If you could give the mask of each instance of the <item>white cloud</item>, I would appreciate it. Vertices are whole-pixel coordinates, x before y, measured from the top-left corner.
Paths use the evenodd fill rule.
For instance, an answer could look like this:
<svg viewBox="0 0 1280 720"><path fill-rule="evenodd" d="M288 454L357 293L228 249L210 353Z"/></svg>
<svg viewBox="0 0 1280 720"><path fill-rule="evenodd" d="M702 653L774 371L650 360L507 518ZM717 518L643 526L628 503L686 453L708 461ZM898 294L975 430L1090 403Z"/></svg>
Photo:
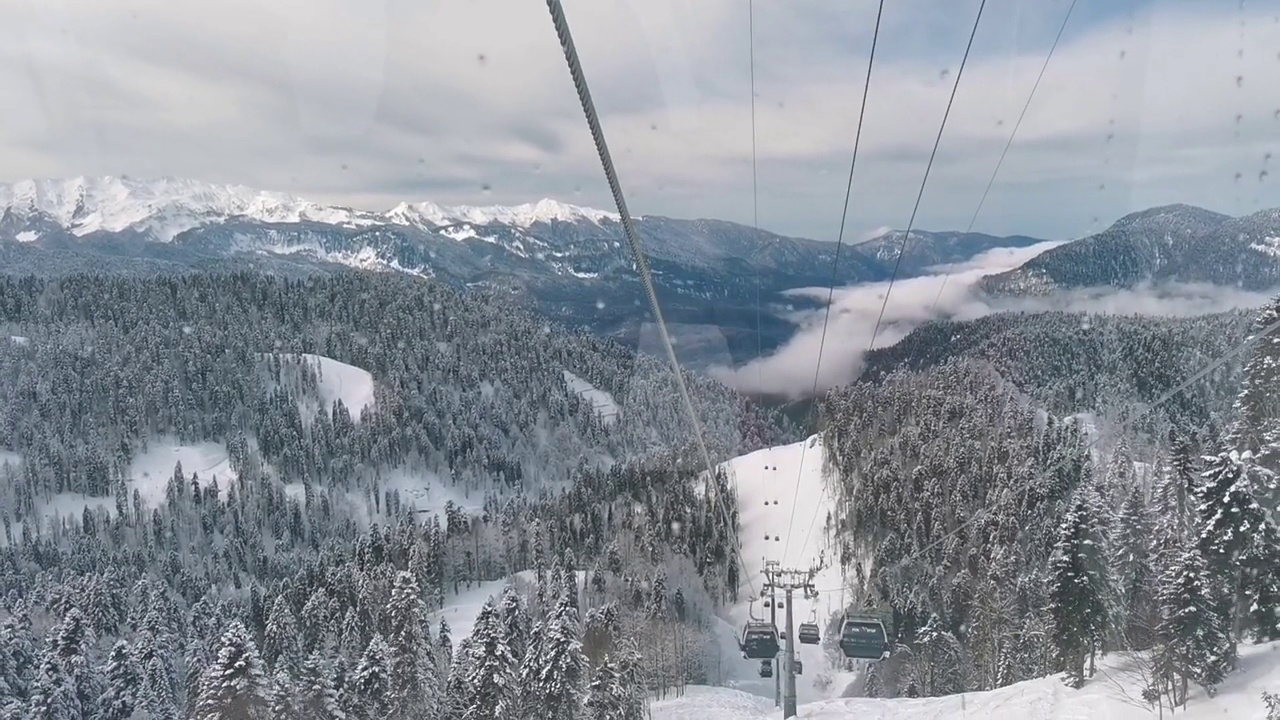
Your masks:
<svg viewBox="0 0 1280 720"><path fill-rule="evenodd" d="M1131 289L1089 288L1054 294L1050 297L990 300L977 295L972 288L981 277L1015 267L1059 243L1050 242L1023 249L1000 248L955 265L940 269L940 274L895 281L873 346L879 348L894 344L928 320L945 317L964 321L1001 311L1060 311L1136 315L1190 316L1236 308L1261 306L1275 295L1210 285L1176 283L1157 286L1146 285ZM888 288L887 281L837 289L824 341L822 328L825 310L798 312L789 318L800 326L792 338L772 354L734 369L719 367L710 371L715 377L742 390L795 398L808 396L813 392L815 372L818 368L818 392L850 382L861 373L863 357L871 345L872 334ZM827 288L805 288L791 293L825 301ZM816 365L821 347L821 366Z"/></svg>
<svg viewBox="0 0 1280 720"><path fill-rule="evenodd" d="M0 180L87 174L175 175L282 190L322 200L374 207L427 198L446 203L521 202L545 196L608 208L610 203L544 3L507 0L414 3L407 0L170 1L0 0L0 90L8 110L0 119ZM1276 134L1280 0L1234 5L1173 0L1143 4L1118 2L1078 8L975 229L1068 238L1099 227L1131 209L1177 200L1237 213L1280 202L1275 184L1256 180ZM750 131L745 3L738 0L571 0L566 9L627 191L638 213L751 220ZM755 2L760 224L788 234L835 237L876 2ZM902 0L887 7L849 219L851 227L904 226L978 0ZM967 224L1067 4L1037 0L990 0L916 224L923 229L960 229Z"/></svg>

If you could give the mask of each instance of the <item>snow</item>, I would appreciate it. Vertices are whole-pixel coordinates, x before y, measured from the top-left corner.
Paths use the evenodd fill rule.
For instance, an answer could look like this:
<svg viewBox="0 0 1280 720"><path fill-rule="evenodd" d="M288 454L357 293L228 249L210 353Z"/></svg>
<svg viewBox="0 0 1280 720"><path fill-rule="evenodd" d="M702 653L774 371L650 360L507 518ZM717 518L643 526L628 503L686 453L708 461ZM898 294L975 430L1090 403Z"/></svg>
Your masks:
<svg viewBox="0 0 1280 720"><path fill-rule="evenodd" d="M381 215L342 207L326 206L283 193L260 191L237 185L220 185L167 177L151 180L138 180L124 177L102 176L65 179L35 179L0 185L0 209L13 209L20 217L38 212L49 216L78 237L100 230L117 231L128 228L149 231L162 241L168 242L182 232L212 220L239 217L269 222L289 222L310 221L354 227L384 223Z"/></svg>
<svg viewBox="0 0 1280 720"><path fill-rule="evenodd" d="M451 227L440 230L440 234L457 241L461 241L471 238L476 238L477 234L473 227L469 225L461 225L463 226Z"/></svg>
<svg viewBox="0 0 1280 720"><path fill-rule="evenodd" d="M181 462L184 475L189 478L194 473L198 474L202 486L216 476L221 491L225 492L236 475L230 467L227 449L222 443L208 442L193 444L182 444L166 439L151 440L147 449L135 457L130 465L128 482L130 493L137 489L146 507L157 507L165 501L165 489L177 463Z"/></svg>
<svg viewBox="0 0 1280 720"><path fill-rule="evenodd" d="M563 370L563 375L569 390L590 403L606 424L612 424L616 422L620 414L620 409L611 394L595 387L592 384L567 370Z"/></svg>
<svg viewBox="0 0 1280 720"><path fill-rule="evenodd" d="M318 373L318 398L324 411L330 411L335 403L339 400L346 406L353 420L359 421L362 412L374 403L375 382L371 374L364 369L323 356L305 353L300 355L286 354L281 357L296 360L300 359L313 367ZM304 403L303 410L314 413L321 408L307 408Z"/></svg>
<svg viewBox="0 0 1280 720"><path fill-rule="evenodd" d="M1136 720L1161 716L1158 710L1145 704L1140 697L1143 681L1131 656L1122 653L1105 656L1099 664L1099 673L1078 690L1069 689L1058 675L1026 681L996 690L933 698L880 700L863 698L837 699L806 703L801 696L797 717L819 720L854 718L861 720L934 720L942 718L981 718L995 720ZM1167 706L1163 716L1195 720L1226 718L1264 718L1265 712L1260 693L1280 689L1280 641L1262 645L1243 645L1240 649L1240 668L1228 676L1213 699L1193 685L1187 707L1170 716ZM686 697L652 703L653 720L750 720L780 717L771 701L727 688L692 687Z"/></svg>
<svg viewBox="0 0 1280 720"><path fill-rule="evenodd" d="M450 637L455 648L462 639L468 637L472 632L476 619L488 598L500 595L509 582L508 578L501 580L481 582L468 589L462 588L457 595L446 595L444 608L428 615L433 627L433 634L437 633L440 619L447 621L450 627Z"/></svg>
<svg viewBox="0 0 1280 720"><path fill-rule="evenodd" d="M24 346L29 345L30 341L28 337L22 336L9 336L9 340L13 343L20 346Z"/></svg>
<svg viewBox="0 0 1280 720"><path fill-rule="evenodd" d="M33 242L39 238L39 233L31 230L26 230L18 232L15 236L15 239L19 242Z"/></svg>
<svg viewBox="0 0 1280 720"><path fill-rule="evenodd" d="M444 478L432 472L408 467L400 467L384 473L382 480L383 487L388 491L399 491L402 504L423 512L436 515L443 525L445 505L450 501L459 506L469 514L480 514L483 510L483 491L474 491L468 499L464 487L452 485Z"/></svg>
<svg viewBox="0 0 1280 720"><path fill-rule="evenodd" d="M741 527L742 559L745 569L738 596L746 600L754 590L760 592L764 560L779 560L783 567L805 569L822 566L813 580L820 596L811 602L798 594L793 598L794 631L813 614L824 632L828 618L840 612L842 576L839 567L829 560L832 554L824 528L829 513L833 512L834 502L824 485L824 452L821 436L815 435L801 442L761 450L733 459L726 464L738 494ZM758 661L743 659L735 642L752 609L757 617L769 617L760 603L741 602L724 610L724 624L720 629L722 652L727 685L768 699L771 707L775 680L758 678ZM797 678L797 693L803 702L837 695L843 684L837 681L824 690L815 686L815 680L830 669L823 646L796 643L796 657L804 663L804 674ZM778 614L778 629L785 630L785 614Z"/></svg>
<svg viewBox="0 0 1280 720"><path fill-rule="evenodd" d="M257 190L239 185L223 185L170 177L142 180L120 176L102 176L65 179L30 179L0 186L0 215L10 209L19 219L43 214L79 237L93 232L132 229L149 233L162 242L170 242L181 233L210 222L238 218L274 223L314 222L349 227L366 227L391 223L433 229L464 223L483 225L498 223L527 228L537 223L585 221L598 224L619 219L615 213L545 199L516 206L443 206L430 202L402 203L385 212L362 210L313 202L290 194ZM38 233L26 229L16 236L22 242L37 240Z"/></svg>
<svg viewBox="0 0 1280 720"><path fill-rule="evenodd" d="M1250 249L1271 257L1280 257L1280 237L1264 237L1261 241L1250 244Z"/></svg>
<svg viewBox="0 0 1280 720"><path fill-rule="evenodd" d="M606 220L617 221L620 217L615 213L563 203L550 199L543 199L537 202L513 206L462 206L446 207L430 202L412 203L402 203L385 214L389 220L403 224L426 227L438 227L460 223L483 225L498 223L527 228L537 223L588 221L598 224Z"/></svg>
<svg viewBox="0 0 1280 720"><path fill-rule="evenodd" d="M3 466L7 464L16 466L21 463L21 456L13 452L0 449L0 466Z"/></svg>

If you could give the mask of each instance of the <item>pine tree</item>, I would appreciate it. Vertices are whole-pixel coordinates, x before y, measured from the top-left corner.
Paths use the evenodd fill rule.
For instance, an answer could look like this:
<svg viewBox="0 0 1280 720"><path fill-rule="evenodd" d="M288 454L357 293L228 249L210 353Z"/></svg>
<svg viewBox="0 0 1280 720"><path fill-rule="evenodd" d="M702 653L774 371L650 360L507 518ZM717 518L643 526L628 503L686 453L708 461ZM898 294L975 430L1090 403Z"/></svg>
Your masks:
<svg viewBox="0 0 1280 720"><path fill-rule="evenodd" d="M282 665L277 667L271 679L268 692L269 704L269 717L273 720L295 719L301 717L298 689L286 666Z"/></svg>
<svg viewBox="0 0 1280 720"><path fill-rule="evenodd" d="M472 656L470 636L461 640L454 654L454 658L445 687L442 714L444 718L461 718L468 708L472 694L469 684L469 674Z"/></svg>
<svg viewBox="0 0 1280 720"><path fill-rule="evenodd" d="M606 662L598 667L588 688L586 706L588 720L626 720L628 692L623 688L618 671L612 663Z"/></svg>
<svg viewBox="0 0 1280 720"><path fill-rule="evenodd" d="M548 620L534 626L533 645L537 650L527 654L521 670L521 684L529 694L527 709L543 720L575 720L577 709L581 702L586 664L581 649L577 611L566 597L562 597Z"/></svg>
<svg viewBox="0 0 1280 720"><path fill-rule="evenodd" d="M1255 339L1250 358L1245 365L1242 387L1235 404L1235 420L1230 429L1228 441L1231 447L1240 452L1251 452L1262 466L1274 472L1280 472L1280 331L1274 330L1262 335L1264 329L1280 320L1280 297L1276 297L1261 311L1253 327Z"/></svg>
<svg viewBox="0 0 1280 720"><path fill-rule="evenodd" d="M392 698L391 659L391 650L380 634L375 633L357 666L351 681L353 691L353 702L346 710L348 715L355 720L384 720L390 716Z"/></svg>
<svg viewBox="0 0 1280 720"><path fill-rule="evenodd" d="M177 720L181 715L175 695L170 673L159 656L150 656L143 666L142 685L139 695L136 711L151 720ZM188 698L190 706L198 710L200 698L199 691L195 697ZM143 655L139 654L139 660Z"/></svg>
<svg viewBox="0 0 1280 720"><path fill-rule="evenodd" d="M263 657L267 663L273 666L283 663L293 665L297 659L299 652L299 638L298 627L292 610L285 596L281 594L276 597L269 612L263 640Z"/></svg>
<svg viewBox="0 0 1280 720"><path fill-rule="evenodd" d="M469 670L466 683L470 693L470 699L462 716L464 720L516 720L518 713L518 688L516 684L519 666L509 646L505 628L499 612L490 598L480 611L472 634Z"/></svg>
<svg viewBox="0 0 1280 720"><path fill-rule="evenodd" d="M1082 496L1075 501L1063 522L1050 569L1049 611L1053 622L1053 641L1061 668L1067 672L1068 680L1074 687L1080 687L1085 679L1084 665L1107 621L1103 597L1104 582L1101 576L1104 564L1097 541L1097 523L1088 499Z"/></svg>
<svg viewBox="0 0 1280 720"><path fill-rule="evenodd" d="M1158 594L1160 622L1156 630L1157 644L1154 660L1156 675L1170 692L1175 704L1185 703L1187 679L1209 687L1221 681L1233 649L1225 622L1207 587L1208 574L1205 563L1197 550L1188 550L1160 577Z"/></svg>
<svg viewBox="0 0 1280 720"><path fill-rule="evenodd" d="M268 690L265 666L252 639L244 625L237 621L232 623L222 637L218 654L214 664L205 671L196 715L201 720L266 720L268 705Z"/></svg>
<svg viewBox="0 0 1280 720"><path fill-rule="evenodd" d="M500 602L499 611L507 646L518 665L522 662L530 647L531 621L523 600L515 586L507 585L503 591Z"/></svg>
<svg viewBox="0 0 1280 720"><path fill-rule="evenodd" d="M99 704L101 720L128 720L133 713L140 693L142 681L140 669L130 651L128 643L122 640L116 642L111 649L103 674L105 678L105 690Z"/></svg>
<svg viewBox="0 0 1280 720"><path fill-rule="evenodd" d="M344 720L345 714L341 708L337 690L325 667L323 657L317 652L313 652L303 664L297 685L298 693L298 720Z"/></svg>
<svg viewBox="0 0 1280 720"><path fill-rule="evenodd" d="M396 718L416 718L435 713L438 702L434 657L429 641L422 633L422 605L416 580L410 572L404 571L397 574L387 614L391 637L390 650L391 696L391 717Z"/></svg>
<svg viewBox="0 0 1280 720"><path fill-rule="evenodd" d="M1155 577L1155 570L1152 557L1152 524L1140 490L1135 485L1129 492L1117 521L1111 544L1111 576L1116 588L1115 620L1116 630L1122 634L1124 646L1133 649L1149 648L1156 621L1154 596L1151 590Z"/></svg>

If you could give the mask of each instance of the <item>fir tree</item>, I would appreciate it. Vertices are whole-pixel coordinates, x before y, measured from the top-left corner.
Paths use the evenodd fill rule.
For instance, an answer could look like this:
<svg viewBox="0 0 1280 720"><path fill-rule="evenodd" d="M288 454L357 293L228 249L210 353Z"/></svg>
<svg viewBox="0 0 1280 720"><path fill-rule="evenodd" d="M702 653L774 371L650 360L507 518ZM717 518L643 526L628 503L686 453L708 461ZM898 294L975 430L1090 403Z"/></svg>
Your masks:
<svg viewBox="0 0 1280 720"><path fill-rule="evenodd" d="M1104 582L1101 575L1104 564L1097 542L1097 520L1092 514L1091 504L1083 495L1075 502L1063 522L1051 565L1049 611L1053 621L1053 641L1061 667L1067 674L1069 683L1080 688L1085 678L1084 666L1104 628L1107 620L1103 597Z"/></svg>
<svg viewBox="0 0 1280 720"><path fill-rule="evenodd" d="M391 598L387 611L387 619L392 633L390 646L391 712L393 718L416 718L435 713L438 702L434 658L429 641L422 633L422 605L416 580L410 572L400 572L396 576Z"/></svg>
<svg viewBox="0 0 1280 720"><path fill-rule="evenodd" d="M585 706L589 720L625 720L629 699L627 690L623 688L618 671L612 663L606 662L598 666L589 686Z"/></svg>
<svg viewBox="0 0 1280 720"><path fill-rule="evenodd" d="M1111 545L1112 567L1111 576L1117 591L1115 621L1117 631L1121 633L1126 647L1140 650L1150 647L1152 633L1156 622L1154 597L1151 589L1155 579L1155 572L1152 556L1152 524L1139 488L1134 486L1129 492L1117 521Z"/></svg>
<svg viewBox="0 0 1280 720"><path fill-rule="evenodd" d="M1158 592L1160 622L1156 630L1157 644L1154 660L1156 674L1170 691L1175 704L1185 703L1187 681L1191 680L1209 687L1221 681L1227 662L1233 651L1225 622L1207 588L1207 567L1197 550L1186 551L1161 577Z"/></svg>
<svg viewBox="0 0 1280 720"><path fill-rule="evenodd" d="M114 644L109 654L103 674L105 678L105 690L99 703L100 717L104 720L129 720L134 711L140 693L142 680L140 669L130 651L128 643L122 640Z"/></svg>
<svg viewBox="0 0 1280 720"><path fill-rule="evenodd" d="M281 720L299 718L301 714L298 689L286 666L282 665L277 667L271 679L268 693L269 703L269 717L273 720Z"/></svg>
<svg viewBox="0 0 1280 720"><path fill-rule="evenodd" d="M233 622L223 635L217 657L213 665L205 671L196 716L201 720L266 720L268 704L268 690L264 664L252 639L242 623Z"/></svg>
<svg viewBox="0 0 1280 720"><path fill-rule="evenodd" d="M299 638L298 627L292 610L283 594L276 597L269 612L263 640L263 656L267 663L274 666L283 663L292 665L297 660Z"/></svg>
<svg viewBox="0 0 1280 720"><path fill-rule="evenodd" d="M499 612L490 599L485 604L478 615L471 642L469 669L466 684L470 693L470 699L462 717L466 720L515 720L518 715L518 689L516 684L519 666L509 646L505 628Z"/></svg>
<svg viewBox="0 0 1280 720"><path fill-rule="evenodd" d="M355 720L384 720L390 716L392 697L391 650L383 639L380 633L375 633L357 666L351 681L353 692L353 700L350 706L346 709L347 715Z"/></svg>
<svg viewBox="0 0 1280 720"><path fill-rule="evenodd" d="M582 697L586 664L581 649L577 611L567 597L562 597L548 620L535 626L533 634L533 645L537 651L528 653L521 669L521 683L529 694L528 709L538 717L548 720L574 720Z"/></svg>
<svg viewBox="0 0 1280 720"><path fill-rule="evenodd" d="M531 621L522 598L514 586L508 585L504 588L500 601L499 612L507 646L518 665L522 662L530 646Z"/></svg>

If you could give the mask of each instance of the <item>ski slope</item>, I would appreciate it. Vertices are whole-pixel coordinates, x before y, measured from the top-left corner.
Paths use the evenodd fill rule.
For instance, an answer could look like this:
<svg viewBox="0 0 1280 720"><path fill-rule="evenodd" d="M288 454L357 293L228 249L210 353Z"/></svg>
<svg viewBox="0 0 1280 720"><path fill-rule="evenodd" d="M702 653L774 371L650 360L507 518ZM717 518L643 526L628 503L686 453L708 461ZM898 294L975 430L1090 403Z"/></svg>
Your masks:
<svg viewBox="0 0 1280 720"><path fill-rule="evenodd" d="M621 411L611 394L597 388L584 379L564 369L563 376L570 391L578 395L584 400L589 403L606 424L612 424L616 422Z"/></svg>
<svg viewBox="0 0 1280 720"><path fill-rule="evenodd" d="M231 470L227 449L222 443L208 442L193 444L181 444L168 439L157 439L149 442L147 450L135 456L130 466L128 484L130 492L137 489L146 507L154 508L164 503L167 483L173 475L176 464L181 463L184 476L188 478L194 473L198 474L202 486L217 477L221 493L225 493L231 482L237 475ZM113 505L114 501L109 499L107 503Z"/></svg>
<svg viewBox="0 0 1280 720"><path fill-rule="evenodd" d="M364 369L323 356L311 354L296 355L316 370L319 377L318 394L324 410L329 411L337 401L341 400L348 410L353 420L359 421L362 412L374 404L374 391L375 385L372 375Z"/></svg>
<svg viewBox="0 0 1280 720"><path fill-rule="evenodd" d="M794 632L803 621L814 620L824 629L831 615L841 613L841 571L834 562L822 562L833 555L824 527L835 505L823 482L824 452L821 436L815 435L803 441L787 445L764 449L733 459L725 464L738 493L744 575L738 591L742 601L724 610L724 623L719 629L726 686L769 699L770 708L776 687L773 680L758 677L759 661L743 659L736 643L742 628L751 615L768 618L768 611L760 602L748 603L749 596L760 593L764 560L778 560L783 567L804 569L824 565L813 580L820 593L816 600L807 600L798 594L793 598ZM827 687L814 683L831 671L822 645L803 645L796 642L796 657L803 663L804 673L797 678L797 693L800 703L838 696L850 678L837 676ZM779 630L785 630L785 611L780 610L776 621Z"/></svg>
<svg viewBox="0 0 1280 720"><path fill-rule="evenodd" d="M1068 688L1059 675L1026 681L995 690L932 698L891 700L852 698L807 702L801 698L797 717L818 720L936 720L959 718L1002 720L1137 720L1162 717L1158 710L1141 701L1142 676L1127 653L1105 656L1099 664L1099 672L1079 690ZM1240 668L1225 679L1215 697L1209 698L1200 688L1193 688L1187 707L1172 714L1166 706L1162 716L1190 720L1262 720L1266 714L1260 693L1280 691L1280 641L1267 644L1241 646ZM753 720L782 717L770 700L728 688L692 687L686 697L652 703L653 720Z"/></svg>

